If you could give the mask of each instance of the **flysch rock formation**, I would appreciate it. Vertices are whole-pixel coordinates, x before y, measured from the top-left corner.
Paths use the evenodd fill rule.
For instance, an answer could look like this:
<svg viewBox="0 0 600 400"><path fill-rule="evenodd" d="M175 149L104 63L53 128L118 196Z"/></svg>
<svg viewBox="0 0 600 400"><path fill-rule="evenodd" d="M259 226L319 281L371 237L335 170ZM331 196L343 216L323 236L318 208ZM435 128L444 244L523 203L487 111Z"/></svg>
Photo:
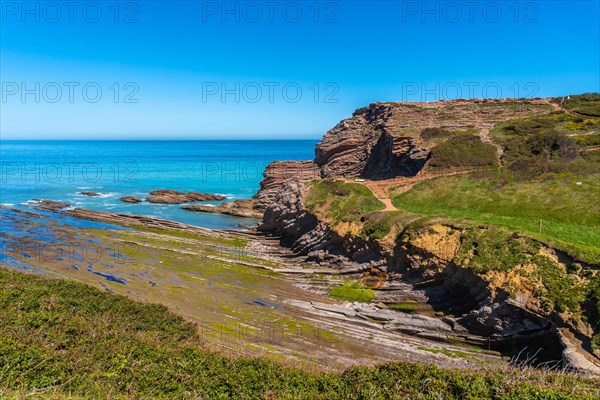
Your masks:
<svg viewBox="0 0 600 400"><path fill-rule="evenodd" d="M182 209L190 211L212 213L249 218L262 218L263 212L259 210L255 209L254 202L251 200L234 200L236 201L222 203L216 206L198 205L198 204L183 206Z"/></svg>
<svg viewBox="0 0 600 400"><path fill-rule="evenodd" d="M163 189L164 190L157 190L150 192L150 196L145 200L151 203L168 204L181 204L190 202L213 201L226 200L225 196L213 194L206 194L194 192L185 193L180 191Z"/></svg>
<svg viewBox="0 0 600 400"><path fill-rule="evenodd" d="M427 329L415 330L414 334L438 336L447 329L457 332L467 332L468 337L499 347L536 345L543 342L559 358L563 353L563 366L596 374L599 361L568 334L557 335L556 325L561 318L538 312L537 305L522 298L513 299L504 291L496 290L485 277L454 263L445 252L451 252L456 240L449 232L454 232L456 227L439 227L439 236L431 240L424 238L397 243L391 248L382 248L379 243L348 233L340 233L304 207L307 191L306 182L317 174L322 178L362 178L372 180L382 180L398 177L412 177L424 171L432 148L436 145L419 137L423 129L442 127L450 131L477 133L483 142L490 142L489 131L497 123L505 120L553 111L549 99L530 99L519 103L519 107L501 106L509 100L462 100L427 103L375 103L356 111L351 118L342 121L327 133L317 147L315 160L302 162L276 162L269 165L259 191L253 199L265 213L258 230L276 237L297 256L316 269L329 269L361 279L380 279L376 301L391 303L414 301L430 310L433 316L437 310L445 310L445 316L438 316L441 330L435 329L428 319ZM409 333L410 329L404 322L388 323L387 330L395 326L399 332Z"/></svg>
<svg viewBox="0 0 600 400"><path fill-rule="evenodd" d="M278 192L282 189L283 184L291 180L309 181L320 177L320 171L317 165L312 161L276 161L269 164L266 168L263 174L264 179L260 182L260 188L256 195L252 198L255 209L264 211L273 201Z"/></svg>
<svg viewBox="0 0 600 400"><path fill-rule="evenodd" d="M321 169L322 176L326 178L337 177L379 179L386 179L397 176L413 176L421 170L429 155L429 149L420 146L420 142L416 134L399 132L395 117L396 113L394 105L378 103L356 110L351 118L344 120L326 134L321 142L317 145L315 162Z"/></svg>

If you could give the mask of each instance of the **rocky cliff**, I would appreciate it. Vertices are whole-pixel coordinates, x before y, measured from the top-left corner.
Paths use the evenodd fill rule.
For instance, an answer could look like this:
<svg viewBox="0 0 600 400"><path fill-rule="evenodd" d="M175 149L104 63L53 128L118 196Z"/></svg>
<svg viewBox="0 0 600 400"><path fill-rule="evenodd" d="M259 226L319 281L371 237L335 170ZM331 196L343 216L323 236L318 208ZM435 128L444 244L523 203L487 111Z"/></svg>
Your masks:
<svg viewBox="0 0 600 400"><path fill-rule="evenodd" d="M373 240L357 234L351 223L334 226L320 215L309 211L306 206L307 182L291 181L285 183L265 211L263 222L258 229L280 236L282 244L288 247L305 262L320 269L326 268L359 280L365 284L377 288L375 302L390 304L416 303L420 309L431 310L448 328L452 335L436 336L444 341L458 333L472 341L485 343L495 349L508 352L529 347L537 349L542 342L544 349L537 359L547 361L559 359L563 349L571 354L565 364L570 367L600 374L600 363L583 349L580 341L566 339L582 333L590 335L589 329L573 321L572 315L545 308L543 298L533 281L523 281L524 277L513 271L481 271L468 267L468 260L461 258L461 254L471 253L466 238L468 234L464 227L435 223L391 234L397 235L397 240ZM419 330L408 331L406 325L392 328L401 332L436 337L428 325ZM542 246L538 252L559 265L557 253L554 249ZM567 332L567 338L560 330ZM527 270L531 265L522 266Z"/></svg>
<svg viewBox="0 0 600 400"><path fill-rule="evenodd" d="M321 142L317 145L315 162L321 169L322 177L356 177L372 179L386 179L398 176L413 176L421 170L429 156L429 149L421 146L421 142L416 134L402 132L397 129L399 125L396 119L396 107L391 104L376 103L367 107L356 110L351 118L344 120L326 134Z"/></svg>
<svg viewBox="0 0 600 400"><path fill-rule="evenodd" d="M414 176L423 171L434 147L439 141L423 135L423 131L429 128L442 129L446 132L454 134L465 133L479 135L482 141L489 142L489 130L499 122L518 117L551 112L552 108L547 99L513 100L488 100L460 100L425 103L373 103L366 107L357 109L351 117L343 120L326 133L315 149L315 159L311 161L294 162L290 161L278 161L270 164L266 169L261 187L254 199L258 209L264 210L273 198L276 191L282 183L290 179L311 179L316 175L325 178L341 177L380 180L401 176L408 177Z"/></svg>
<svg viewBox="0 0 600 400"><path fill-rule="evenodd" d="M575 365L570 361L566 364L598 373L598 360L560 330L575 332L579 340L595 333L575 315L549 306L550 291L537 269L572 279L568 270L579 264L576 260L561 262L561 252L546 245L525 240L528 252L522 262L511 270L479 270L471 265L479 250L467 240L472 231L462 226L455 226L448 222L417 225L410 230L394 227L382 238L376 239L363 235L366 222L343 218L333 223L330 217L307 207L308 182L316 177L327 178L362 178L372 181L427 175L428 163L437 146L449 137L458 135L479 136L481 142L492 143L489 131L500 123L516 118L548 114L558 108L553 99L533 99L529 100L463 100L428 103L375 103L355 111L351 117L342 121L327 133L316 147L314 161L272 163L267 169L260 190L254 198L255 206L265 211L259 230L281 237L281 242L307 263L348 274L370 286L378 288L375 300L388 304L417 301L421 309L436 315L458 333L464 331L492 342L499 349L509 346L545 343L553 357L563 349L578 356L568 356L569 360L587 360ZM381 219L385 222L392 215L388 214ZM485 227L474 227L481 232Z"/></svg>
<svg viewBox="0 0 600 400"><path fill-rule="evenodd" d="M266 168L263 174L264 178L261 182L259 190L253 199L255 209L263 211L272 203L276 195L282 188L285 183L291 180L300 180L298 181L312 180L320 177L319 167L312 161L276 161L269 164Z"/></svg>

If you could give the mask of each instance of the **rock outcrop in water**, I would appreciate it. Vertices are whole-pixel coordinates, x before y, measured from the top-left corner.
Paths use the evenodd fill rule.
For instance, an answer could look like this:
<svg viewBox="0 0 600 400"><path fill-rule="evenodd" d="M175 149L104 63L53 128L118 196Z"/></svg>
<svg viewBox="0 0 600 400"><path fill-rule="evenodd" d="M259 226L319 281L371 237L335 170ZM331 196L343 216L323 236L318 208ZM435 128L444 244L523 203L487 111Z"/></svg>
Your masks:
<svg viewBox="0 0 600 400"><path fill-rule="evenodd" d="M174 190L162 190L157 190L150 192L150 196L145 200L151 203L168 204L181 204L191 202L214 201L226 200L225 196L213 194L205 194L194 192L186 193Z"/></svg>
<svg viewBox="0 0 600 400"><path fill-rule="evenodd" d="M65 208L70 207L70 204L65 202L57 201L42 199L32 199L32 207L37 209L44 210L53 211L60 210Z"/></svg>
<svg viewBox="0 0 600 400"><path fill-rule="evenodd" d="M120 198L120 201L128 203L138 203L142 202L142 199L136 196L125 196Z"/></svg>
<svg viewBox="0 0 600 400"><path fill-rule="evenodd" d="M236 201L222 203L216 206L197 205L197 204L181 207L184 209L190 211L202 212L227 215L250 218L262 218L263 212L256 209L253 200L234 200Z"/></svg>

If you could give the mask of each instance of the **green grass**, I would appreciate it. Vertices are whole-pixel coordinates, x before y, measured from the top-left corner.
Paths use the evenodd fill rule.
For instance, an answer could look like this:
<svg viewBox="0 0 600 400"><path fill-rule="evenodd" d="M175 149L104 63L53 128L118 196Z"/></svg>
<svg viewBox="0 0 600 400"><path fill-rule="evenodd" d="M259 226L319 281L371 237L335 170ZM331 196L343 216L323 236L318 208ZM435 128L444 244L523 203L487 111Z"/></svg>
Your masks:
<svg viewBox="0 0 600 400"><path fill-rule="evenodd" d="M564 107L574 112L584 115L600 117L600 93L584 93L586 94L570 96L569 99L564 101Z"/></svg>
<svg viewBox="0 0 600 400"><path fill-rule="evenodd" d="M340 286L335 286L330 288L329 295L330 297L342 300L351 301L356 301L360 302L369 303L374 299L375 295L372 289L362 287L358 283L354 282L347 282Z"/></svg>
<svg viewBox="0 0 600 400"><path fill-rule="evenodd" d="M577 186L578 178L568 175L556 176L552 179L528 183L506 181L500 176L477 179L467 175L432 179L416 186L412 190L394 197L393 202L399 209L425 215L445 215L455 219L466 219L480 223L495 225L526 233L565 250L587 262L596 263L600 262L600 204L597 200L600 196L600 178L597 174L581 179L582 184Z"/></svg>
<svg viewBox="0 0 600 400"><path fill-rule="evenodd" d="M422 350L430 352L434 354L443 354L451 358L457 358L468 359L472 357L472 355L468 353L460 351L456 351L444 349L440 349L430 348L422 346L419 346L419 349Z"/></svg>
<svg viewBox="0 0 600 400"><path fill-rule="evenodd" d="M429 162L430 167L438 169L444 168L463 167L473 167L492 166L498 164L497 150L494 145L483 143L477 135L461 134L452 137L434 147Z"/></svg>
<svg viewBox="0 0 600 400"><path fill-rule="evenodd" d="M371 192L370 190L362 185L354 183L348 183L329 179L312 181L309 186L310 190L305 203L308 209L312 211L323 210L327 204L326 218L331 219L333 223L357 221L365 214L370 212L384 209L386 207Z"/></svg>
<svg viewBox="0 0 600 400"><path fill-rule="evenodd" d="M194 325L171 313L163 306L141 303L77 283L12 272L0 267L0 397L58 399L68 398L155 399L226 399L394 399L412 398L477 399L598 399L600 384L595 379L529 370L526 375L517 370L497 369L486 371L445 370L437 367L411 363L395 363L374 367L353 367L342 373L325 373L309 372L256 358L230 358L207 351Z"/></svg>
<svg viewBox="0 0 600 400"><path fill-rule="evenodd" d="M416 312L417 310L417 306L415 303L411 302L403 302L403 303L388 305L387 308L397 311L411 314Z"/></svg>
<svg viewBox="0 0 600 400"><path fill-rule="evenodd" d="M403 227L421 217L413 213L409 213L400 211L392 211L388 212L380 211L365 214L362 219L364 223L359 235L364 239L381 239L390 233L392 227Z"/></svg>

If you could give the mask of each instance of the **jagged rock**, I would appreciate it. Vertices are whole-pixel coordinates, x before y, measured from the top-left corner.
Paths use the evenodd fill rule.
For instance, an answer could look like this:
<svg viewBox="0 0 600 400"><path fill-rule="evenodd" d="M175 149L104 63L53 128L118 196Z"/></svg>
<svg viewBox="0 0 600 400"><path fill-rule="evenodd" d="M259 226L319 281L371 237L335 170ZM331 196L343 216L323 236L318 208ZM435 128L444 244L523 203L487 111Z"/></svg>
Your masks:
<svg viewBox="0 0 600 400"><path fill-rule="evenodd" d="M398 124L394 117L396 107L390 104L374 103L367 107L356 110L352 117L341 122L326 134L321 142L317 145L315 162L321 169L322 177L358 177L370 179L386 179L398 176L414 176L422 169L429 155L429 148L420 147L421 142L417 134L398 133Z"/></svg>
<svg viewBox="0 0 600 400"><path fill-rule="evenodd" d="M283 236L283 244L291 248L294 254L305 256L307 262L317 264L322 267L339 269L344 273L359 272L368 269L371 261L381 256L376 249L371 249L367 243L356 244L351 241L346 242L340 237L325 223L318 221L316 217L304 209L304 199L307 193L305 182L297 180L292 180L285 183L265 211L263 219L258 229L262 231L269 231ZM345 243L349 248L344 248Z"/></svg>
<svg viewBox="0 0 600 400"><path fill-rule="evenodd" d="M70 206L70 204L65 202L49 200L39 199L33 199L32 207L37 209L44 210L49 210L51 211L63 209Z"/></svg>
<svg viewBox="0 0 600 400"><path fill-rule="evenodd" d="M264 178L260 184L260 189L253 198L255 210L264 211L273 201L276 195L281 189L285 183L291 180L297 180L301 181L312 180L320 177L320 172L318 166L312 161L276 161L269 164L266 168L263 174Z"/></svg>
<svg viewBox="0 0 600 400"><path fill-rule="evenodd" d="M251 200L237 200L230 202L226 202L216 206L196 205L183 206L182 208L189 211L204 212L251 218L262 218L263 213L254 208L254 202Z"/></svg>
<svg viewBox="0 0 600 400"><path fill-rule="evenodd" d="M600 376L600 360L590 355L582 348L582 344L569 329L564 328L556 329L556 332L564 349L562 357L563 366L571 370L586 374L591 374Z"/></svg>
<svg viewBox="0 0 600 400"><path fill-rule="evenodd" d="M183 192L172 190L156 190L149 193L152 195L145 200L151 203L168 204L181 204L190 202L211 201L215 201L226 200L225 196L213 194L205 194L194 192L185 193Z"/></svg>
<svg viewBox="0 0 600 400"><path fill-rule="evenodd" d="M128 203L138 203L143 202L141 201L143 200L136 196L125 196L120 198L120 201Z"/></svg>
<svg viewBox="0 0 600 400"><path fill-rule="evenodd" d="M95 192L86 191L84 192L80 192L77 194L91 197L95 197L99 195L99 194Z"/></svg>

